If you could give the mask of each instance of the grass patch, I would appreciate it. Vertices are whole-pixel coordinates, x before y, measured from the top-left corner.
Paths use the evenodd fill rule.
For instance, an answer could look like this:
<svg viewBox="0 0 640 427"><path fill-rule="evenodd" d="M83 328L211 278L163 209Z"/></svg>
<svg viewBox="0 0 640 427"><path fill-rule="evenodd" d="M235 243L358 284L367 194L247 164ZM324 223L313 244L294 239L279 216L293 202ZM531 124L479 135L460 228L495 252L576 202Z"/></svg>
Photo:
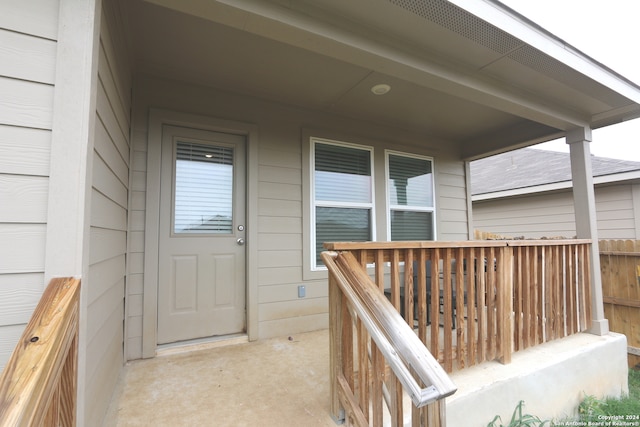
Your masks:
<svg viewBox="0 0 640 427"><path fill-rule="evenodd" d="M629 394L619 399L609 398L602 400L597 399L592 396L586 396L579 408L580 421L597 421L601 419L597 416L606 415L640 415L640 370L629 369Z"/></svg>
<svg viewBox="0 0 640 427"><path fill-rule="evenodd" d="M640 415L640 370L630 369L628 378L629 388L629 394L619 399L611 398L607 398L603 400L590 396L586 396L580 404L578 409L579 417L577 421L588 422L598 422L602 420L601 416L628 415ZM524 401L520 401L515 410L508 424L502 424L502 420L498 415L489 423L487 427L530 427L563 426L567 425L569 419L552 422L548 420L542 420L535 416L523 413Z"/></svg>

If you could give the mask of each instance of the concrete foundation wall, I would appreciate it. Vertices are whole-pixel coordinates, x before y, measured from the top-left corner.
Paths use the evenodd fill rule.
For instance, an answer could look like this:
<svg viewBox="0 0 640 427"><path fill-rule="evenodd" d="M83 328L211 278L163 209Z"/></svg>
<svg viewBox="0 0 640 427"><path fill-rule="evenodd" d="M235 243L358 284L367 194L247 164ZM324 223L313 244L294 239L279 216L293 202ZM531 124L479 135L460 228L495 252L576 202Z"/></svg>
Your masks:
<svg viewBox="0 0 640 427"><path fill-rule="evenodd" d="M508 423L519 401L525 400L524 412L545 419L563 419L570 416L577 416L577 407L586 394L601 398L607 396L618 397L628 393L627 345L625 335L611 333L604 336L580 334L554 341L514 354L511 364L503 365L497 362L485 363L451 375L458 388L457 393L447 399L447 427L484 427L497 415L501 416L503 423Z"/></svg>

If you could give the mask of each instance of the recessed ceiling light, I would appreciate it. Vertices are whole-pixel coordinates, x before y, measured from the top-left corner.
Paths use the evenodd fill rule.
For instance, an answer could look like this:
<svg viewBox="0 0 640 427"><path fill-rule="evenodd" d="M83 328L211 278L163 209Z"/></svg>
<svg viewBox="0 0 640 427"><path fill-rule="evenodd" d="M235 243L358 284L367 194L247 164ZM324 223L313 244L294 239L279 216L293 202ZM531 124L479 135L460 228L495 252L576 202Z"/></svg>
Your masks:
<svg viewBox="0 0 640 427"><path fill-rule="evenodd" d="M214 156L211 154L205 154L205 157L207 158L211 158Z"/></svg>
<svg viewBox="0 0 640 427"><path fill-rule="evenodd" d="M388 84L380 84L373 86L371 89L372 93L376 95L383 95L389 92L391 88Z"/></svg>

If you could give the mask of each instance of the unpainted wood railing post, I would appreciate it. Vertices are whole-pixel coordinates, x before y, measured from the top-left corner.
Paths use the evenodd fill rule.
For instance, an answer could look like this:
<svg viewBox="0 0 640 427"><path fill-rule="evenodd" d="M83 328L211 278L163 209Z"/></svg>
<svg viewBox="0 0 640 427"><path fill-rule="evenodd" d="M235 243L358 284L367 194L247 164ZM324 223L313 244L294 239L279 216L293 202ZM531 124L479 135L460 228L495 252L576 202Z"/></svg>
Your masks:
<svg viewBox="0 0 640 427"><path fill-rule="evenodd" d="M342 294L333 275L329 273L329 316L330 376L331 416L336 423L340 423L344 422L345 416L345 411L340 402L338 379L341 374L343 363L342 356L343 352L342 331L343 326L342 311Z"/></svg>
<svg viewBox="0 0 640 427"><path fill-rule="evenodd" d="M513 247L508 246L501 248L500 253L501 253L499 267L499 291L497 304L498 322L499 357L501 363L506 364L511 363L512 348L514 344L512 319L513 307L513 296L514 260Z"/></svg>

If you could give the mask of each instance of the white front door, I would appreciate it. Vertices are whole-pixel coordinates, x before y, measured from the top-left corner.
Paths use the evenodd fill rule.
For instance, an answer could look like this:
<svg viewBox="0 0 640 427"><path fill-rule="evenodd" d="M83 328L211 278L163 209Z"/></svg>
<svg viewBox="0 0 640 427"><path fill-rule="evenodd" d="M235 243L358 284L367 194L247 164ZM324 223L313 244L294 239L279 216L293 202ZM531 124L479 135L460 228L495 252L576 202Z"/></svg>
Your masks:
<svg viewBox="0 0 640 427"><path fill-rule="evenodd" d="M158 311L158 344L168 343L243 332L246 328L245 299L245 136L164 125L162 135L159 232Z"/></svg>

